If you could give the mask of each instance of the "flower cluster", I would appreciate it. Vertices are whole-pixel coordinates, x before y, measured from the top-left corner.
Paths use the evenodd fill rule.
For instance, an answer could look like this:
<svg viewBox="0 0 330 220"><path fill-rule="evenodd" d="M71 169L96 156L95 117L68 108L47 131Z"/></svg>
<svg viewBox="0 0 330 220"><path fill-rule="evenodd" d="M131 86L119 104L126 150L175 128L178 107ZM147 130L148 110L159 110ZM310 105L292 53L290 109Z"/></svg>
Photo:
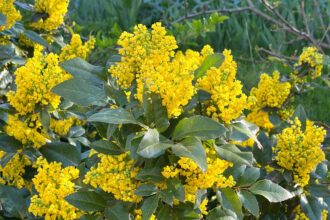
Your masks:
<svg viewBox="0 0 330 220"><path fill-rule="evenodd" d="M129 202L140 202L142 199L142 197L134 195L134 193L137 188L141 183L135 179L139 171L141 169L137 167L131 168L135 160L130 159L129 152L127 152L117 156L110 155L98 154L98 156L101 160L97 167L92 167L90 171L85 175L84 183L89 184L96 188L99 187L105 191L113 194L116 199Z"/></svg>
<svg viewBox="0 0 330 220"><path fill-rule="evenodd" d="M321 76L322 72L323 65L322 63L323 59L323 55L320 53L318 53L318 51L316 47L308 47L303 49L303 53L300 55L299 60L299 62L294 66L296 67L304 65L306 65L311 68L309 68L308 72L312 77L314 79L317 77ZM296 72L299 73L299 71Z"/></svg>
<svg viewBox="0 0 330 220"><path fill-rule="evenodd" d="M62 51L59 57L59 61L61 62L63 61L72 59L78 57L85 59L87 58L87 56L94 47L95 41L95 40L96 39L92 38L83 44L79 34L73 34L70 44L67 45L62 48Z"/></svg>
<svg viewBox="0 0 330 220"><path fill-rule="evenodd" d="M0 13L4 14L6 17L6 25L0 26L0 31L2 31L6 29L10 29L15 23L17 21L21 20L21 15L19 11L17 10L16 9L13 4L14 0L1 0L0 3Z"/></svg>
<svg viewBox="0 0 330 220"><path fill-rule="evenodd" d="M141 25L135 26L133 34L124 32L117 43L123 48L119 50L119 54L123 56L121 61L110 67L109 71L114 78L116 78L119 85L124 88L129 88L135 79L137 83L137 93L135 96L141 103L143 100L143 93L145 89L160 95L162 99L162 105L166 107L168 112L169 117L179 116L182 112L182 106L185 106L195 93L195 87L191 84L194 77L193 72L199 66L206 55L213 53L213 49L206 45L201 54L191 50L187 50L184 54L179 50L176 54L174 51L177 47L176 42L173 36L167 36L165 28L163 28L159 22L151 26L153 31L149 32L145 26Z"/></svg>
<svg viewBox="0 0 330 220"><path fill-rule="evenodd" d="M210 148L206 147L207 157L208 170L203 173L196 163L192 159L184 157L180 158L177 164L180 166L176 167L172 166L167 166L163 168L162 175L166 178L173 178L178 176L185 177L185 183L184 187L185 191L185 200L195 204L195 193L200 189L206 189L216 187L225 188L234 186L235 182L232 176L226 177L222 175L225 170L233 165L232 163L224 160L219 159L215 150ZM206 212L205 207L208 202L204 202L203 206L202 211Z"/></svg>
<svg viewBox="0 0 330 220"><path fill-rule="evenodd" d="M8 99L10 103L21 115L25 115L28 113L32 113L37 105L44 106L51 105L55 109L57 108L60 102L60 96L57 95L51 92L51 89L56 85L72 77L63 70L58 66L58 55L51 53L48 55L43 55L41 52L42 47L37 45L34 53L34 57L28 59L26 64L15 71L16 78L15 82L17 86L17 91L10 91L7 95Z"/></svg>
<svg viewBox="0 0 330 220"><path fill-rule="evenodd" d="M134 210L135 216L134 220L142 220L142 210L140 209L136 209ZM150 220L156 220L156 217L153 213L149 219Z"/></svg>
<svg viewBox="0 0 330 220"><path fill-rule="evenodd" d="M269 116L268 112L267 112L262 109L268 107L272 108L276 108L280 109L288 97L290 93L291 85L289 82L282 83L279 81L280 75L279 71L274 71L272 77L264 73L261 75L260 80L256 88L252 88L250 92L250 97L253 97L254 103L250 105L252 111L247 117L248 121L257 125L264 128L264 129L269 130L273 128L273 124L269 120ZM291 112L286 112L282 111L282 116L290 116Z"/></svg>
<svg viewBox="0 0 330 220"><path fill-rule="evenodd" d="M51 130L56 133L60 135L66 135L71 127L74 125L76 125L78 126L82 124L82 121L76 118L68 117L67 117L63 120L57 120L52 118L50 122L50 127L49 125L50 130Z"/></svg>
<svg viewBox="0 0 330 220"><path fill-rule="evenodd" d="M34 195L31 199L31 203L29 207L29 212L31 212L36 216L45 217L46 220L51 219L75 219L79 218L83 214L78 209L66 202L64 198L68 195L75 192L73 180L79 178L79 170L73 167L68 167L61 169L61 163L56 162L48 163L46 160L39 157L34 166L38 168L38 174L32 179L35 189L38 193L38 195Z"/></svg>
<svg viewBox="0 0 330 220"><path fill-rule="evenodd" d="M33 23L33 27L50 31L57 29L63 22L63 16L66 14L68 5L69 5L69 0L36 0L35 3L35 8L36 12L42 14L43 16L37 22Z"/></svg>
<svg viewBox="0 0 330 220"><path fill-rule="evenodd" d="M208 105L207 110L207 115L208 115L215 119L219 118L226 123L230 123L231 120L235 119L241 115L243 110L248 107L247 97L242 91L242 85L240 81L235 79L237 69L237 65L232 56L230 50L224 50L223 52L225 59L221 66L219 68L211 67L202 78L198 79L197 82L196 87L200 89L204 90L210 93L212 101Z"/></svg>
<svg viewBox="0 0 330 220"><path fill-rule="evenodd" d="M295 215L295 220L310 220L310 218L309 218L304 214L306 213L303 213L301 209L301 205L299 204L300 205L296 206L293 212L297 215ZM328 211L325 209L323 210L322 211L322 220L327 220Z"/></svg>
<svg viewBox="0 0 330 220"><path fill-rule="evenodd" d="M20 141L24 145L32 146L35 148L39 148L46 143L47 138L49 138L42 126L40 119L40 114L38 113L36 114L32 114L25 117L25 120L21 120L18 114L13 115L9 115L9 118L7 122L7 126L5 128L6 133L11 136Z"/></svg>
<svg viewBox="0 0 330 220"><path fill-rule="evenodd" d="M0 171L2 178L0 178L0 184L4 184L13 185L17 187L18 188L26 187L26 182L22 177L25 173L25 167L31 165L31 162L24 155L16 154L4 167L0 166ZM0 159L7 153L3 151L2 151L0 151Z"/></svg>
<svg viewBox="0 0 330 220"><path fill-rule="evenodd" d="M306 120L306 127L303 133L301 123L297 117L292 126L285 129L278 136L278 140L277 147L278 153L276 159L279 165L285 168L294 172L294 178L295 182L303 186L307 185L309 181L309 174L315 167L319 163L325 159L324 153L319 146L323 142L326 132L322 127L315 126L313 122Z"/></svg>

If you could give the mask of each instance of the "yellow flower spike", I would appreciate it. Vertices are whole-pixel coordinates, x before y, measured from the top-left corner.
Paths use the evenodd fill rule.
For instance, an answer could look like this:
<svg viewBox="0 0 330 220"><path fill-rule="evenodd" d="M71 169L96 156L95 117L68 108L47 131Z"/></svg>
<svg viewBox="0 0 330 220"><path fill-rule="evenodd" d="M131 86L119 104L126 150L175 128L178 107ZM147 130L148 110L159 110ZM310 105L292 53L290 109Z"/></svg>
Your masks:
<svg viewBox="0 0 330 220"><path fill-rule="evenodd" d="M50 31L57 29L63 22L63 18L67 11L67 8L69 4L69 0L36 0L35 2L35 6L36 12L41 13L46 15L38 21L32 24L33 27Z"/></svg>
<svg viewBox="0 0 330 220"><path fill-rule="evenodd" d="M294 67L299 66L305 64L306 64L311 68L308 73L312 76L313 80L314 79L320 76L321 76L322 72L323 65L322 60L323 62L323 56L320 52L319 54L318 51L316 47L306 47L308 48L304 48L302 54L300 55L298 63ZM295 72L296 75L299 72Z"/></svg>
<svg viewBox="0 0 330 220"><path fill-rule="evenodd" d="M283 130L282 133L277 136L278 138L277 148L278 152L276 159L279 165L289 170L292 170L294 174L294 178L295 182L300 184L303 187L308 184L309 180L309 175L312 170L316 167L316 165L325 159L324 153L319 146L323 142L326 132L322 127L315 126L313 122L306 120L306 128L303 133L301 129L301 124L298 118L296 118L295 123L290 127Z"/></svg>
<svg viewBox="0 0 330 220"><path fill-rule="evenodd" d="M4 31L6 29L10 29L15 23L17 21L21 20L22 17L21 16L20 12L15 8L14 3L13 5L14 0L1 0L0 3L0 12L6 16L6 21L7 25L1 25L0 27L0 31Z"/></svg>
<svg viewBox="0 0 330 220"><path fill-rule="evenodd" d="M61 169L61 163L56 162L48 163L46 160L39 157L34 166L38 168L38 174L32 179L35 189L38 193L38 195L34 195L31 199L31 203L29 207L29 212L31 212L36 216L45 217L46 220L55 219L67 219L71 220L79 218L83 213L73 206L66 202L64 198L68 195L75 192L73 180L79 177L79 170L73 167L68 167Z"/></svg>

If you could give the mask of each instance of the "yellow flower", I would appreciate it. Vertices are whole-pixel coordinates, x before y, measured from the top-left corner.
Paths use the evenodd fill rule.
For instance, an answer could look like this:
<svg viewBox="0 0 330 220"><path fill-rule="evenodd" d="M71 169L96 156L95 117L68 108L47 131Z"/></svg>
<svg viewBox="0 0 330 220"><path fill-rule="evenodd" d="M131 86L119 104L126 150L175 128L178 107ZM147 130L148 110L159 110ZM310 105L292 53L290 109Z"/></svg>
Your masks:
<svg viewBox="0 0 330 220"><path fill-rule="evenodd" d="M74 125L80 126L84 123L80 120L76 118L68 117L67 117L63 120L59 120L51 119L50 126L49 125L50 130L51 130L56 133L60 135L66 135L71 127Z"/></svg>
<svg viewBox="0 0 330 220"><path fill-rule="evenodd" d="M17 91L10 91L7 95L9 103L18 111L20 115L25 115L34 111L36 105L46 106L50 104L55 110L60 102L60 96L57 95L51 92L51 89L56 85L72 77L63 70L58 66L58 56L52 53L48 55L44 55L41 53L42 47L37 45L34 52L34 57L28 59L26 64L15 71L16 78L15 82L17 86Z"/></svg>
<svg viewBox="0 0 330 220"><path fill-rule="evenodd" d="M242 91L242 86L240 81L235 79L237 69L237 65L232 56L230 50L224 50L223 52L225 59L221 66L219 68L211 67L202 78L198 79L196 86L199 89L205 90L211 94L211 98L212 100L208 103L206 103L207 108L206 111L207 115L208 115L215 119L219 118L226 123L230 123L234 119L238 118L242 113L243 110L248 107L247 97Z"/></svg>
<svg viewBox="0 0 330 220"><path fill-rule="evenodd" d="M319 146L323 142L326 132L322 127L315 126L313 122L306 120L306 128L304 132L301 129L301 124L298 118L296 118L294 123L291 127L284 129L280 135L278 135L278 141L277 145L278 155L275 157L279 165L289 170L293 170L294 178L295 182L303 186L307 185L309 181L309 174L316 166L319 163L325 159L324 153Z"/></svg>
<svg viewBox="0 0 330 220"><path fill-rule="evenodd" d="M0 178L0 184L4 184L13 185L17 187L18 188L26 187L27 183L22 176L25 174L25 167L31 165L31 162L24 155L16 154L4 167L0 166L0 171L2 178ZM7 152L2 151L0 151L0 160L6 153Z"/></svg>
<svg viewBox="0 0 330 220"><path fill-rule="evenodd" d="M35 190L39 193L31 197L31 203L29 207L29 212L31 212L36 216L45 217L46 220L55 219L77 219L83 214L78 209L66 202L64 198L70 194L75 192L73 180L79 178L79 170L73 167L68 167L61 169L61 163L56 162L48 163L46 160L39 157L34 166L37 167L38 174L34 176L32 180Z"/></svg>
<svg viewBox="0 0 330 220"><path fill-rule="evenodd" d="M69 5L69 0L35 0L35 8L37 13L45 14L45 17L34 23L33 22L33 27L50 31L57 29L63 22L63 16L66 14L68 5Z"/></svg>
<svg viewBox="0 0 330 220"><path fill-rule="evenodd" d="M17 21L21 20L21 15L19 11L17 10L16 9L13 4L14 0L1 0L0 3L0 12L6 16L6 25L0 26L0 31L4 31L6 29L10 29L15 23Z"/></svg>
<svg viewBox="0 0 330 220"><path fill-rule="evenodd" d="M59 57L59 61L62 62L66 60L68 60L79 57L85 59L87 58L87 56L94 47L95 41L95 39L93 38L89 38L91 39L83 44L79 34L74 34L72 37L70 44L67 45L62 48L62 51Z"/></svg>
<svg viewBox="0 0 330 220"><path fill-rule="evenodd" d="M98 164L96 168L92 167L90 171L86 175L84 181L85 184L89 184L96 188L99 187L107 192L113 193L116 199L129 202L140 202L143 198L134 194L134 193L137 188L141 183L136 180L135 178L139 172L140 168L136 167L132 168L134 161L129 156L129 152L116 156L99 154L98 155L102 161Z"/></svg>
<svg viewBox="0 0 330 220"><path fill-rule="evenodd" d="M7 122L7 126L5 126L5 130L9 136L13 136L16 139L20 141L23 145L32 146L35 148L39 148L46 143L46 138L50 138L46 133L46 132L42 127L39 113L35 114L33 114L26 117L24 121L23 121L19 118L18 114L14 115L9 115L9 118Z"/></svg>
<svg viewBox="0 0 330 220"><path fill-rule="evenodd" d="M321 76L322 72L323 65L322 63L323 59L323 55L320 53L318 53L318 51L316 47L306 47L308 48L304 48L302 53L299 58L299 61L296 65L295 63L295 67L305 65L303 64L308 65L309 69L308 73L312 76L313 80L314 79L317 77ZM300 71L296 72L299 73L299 72Z"/></svg>

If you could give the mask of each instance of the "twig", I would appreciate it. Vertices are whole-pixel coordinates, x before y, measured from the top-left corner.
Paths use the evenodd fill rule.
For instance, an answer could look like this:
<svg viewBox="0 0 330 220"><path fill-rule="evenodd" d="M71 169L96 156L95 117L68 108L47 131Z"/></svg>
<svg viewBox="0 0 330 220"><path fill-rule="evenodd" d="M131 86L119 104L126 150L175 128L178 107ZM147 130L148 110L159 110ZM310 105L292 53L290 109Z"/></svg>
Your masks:
<svg viewBox="0 0 330 220"><path fill-rule="evenodd" d="M321 26L328 42L330 45L330 38L327 33L328 31L328 29L326 29L322 16L317 0L313 0L313 3L319 19L320 21ZM322 41L323 40L319 41L322 42Z"/></svg>
<svg viewBox="0 0 330 220"><path fill-rule="evenodd" d="M306 30L307 34L310 35L310 32L307 18L305 13L304 2L303 0L300 0L301 12L303 17Z"/></svg>
<svg viewBox="0 0 330 220"><path fill-rule="evenodd" d="M268 50L264 48L258 48L257 52L258 50L258 52L261 51L262 51L270 55L281 59L285 59L295 61L297 61L297 59L291 57L285 56L278 54L275 52Z"/></svg>

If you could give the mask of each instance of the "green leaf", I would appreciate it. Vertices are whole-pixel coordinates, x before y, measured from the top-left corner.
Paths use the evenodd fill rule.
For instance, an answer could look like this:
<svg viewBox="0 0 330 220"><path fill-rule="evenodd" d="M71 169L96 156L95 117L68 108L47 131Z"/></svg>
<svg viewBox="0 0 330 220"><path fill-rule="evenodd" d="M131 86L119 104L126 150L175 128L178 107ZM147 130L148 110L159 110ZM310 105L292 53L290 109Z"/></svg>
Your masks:
<svg viewBox="0 0 330 220"><path fill-rule="evenodd" d="M119 147L119 146L112 142L113 141L97 140L99 141L92 142L90 146L92 148L98 152L103 154L112 155L118 155L124 153Z"/></svg>
<svg viewBox="0 0 330 220"><path fill-rule="evenodd" d="M105 84L107 85L104 85L104 89L106 93L106 95L115 101L118 106L122 106L127 104L127 99L126 94L122 90L114 88L112 85Z"/></svg>
<svg viewBox="0 0 330 220"><path fill-rule="evenodd" d="M205 189L198 189L196 193L195 194L195 201L194 208L198 208L202 202L205 198L207 193L207 190Z"/></svg>
<svg viewBox="0 0 330 220"><path fill-rule="evenodd" d="M7 153L1 157L0 161L0 165L3 169L8 163L17 153L13 152L12 152L8 152L10 153Z"/></svg>
<svg viewBox="0 0 330 220"><path fill-rule="evenodd" d="M118 220L129 220L129 213L124 207L121 203L117 202L116 204L107 209L106 208L105 215L105 219Z"/></svg>
<svg viewBox="0 0 330 220"><path fill-rule="evenodd" d="M7 25L6 19L7 20L6 16L0 12L0 26L2 26Z"/></svg>
<svg viewBox="0 0 330 220"><path fill-rule="evenodd" d="M199 138L202 140L205 140L214 139L222 135L226 132L226 128L224 126L208 117L200 116L192 116L194 117L186 118L182 119L177 125L172 135L174 139L178 140L189 136Z"/></svg>
<svg viewBox="0 0 330 220"><path fill-rule="evenodd" d="M244 134L250 138L252 138L255 142L256 143L258 148L260 149L264 148L263 147L259 141L255 136L259 130L259 128L255 125L244 120L242 120L231 124L232 127L237 131L243 134Z"/></svg>
<svg viewBox="0 0 330 220"><path fill-rule="evenodd" d="M155 129L148 129L141 141L141 142L137 151L138 152L136 153L145 158L155 158L161 155L165 152L165 150L173 146L172 144L164 143L159 142L159 134L157 130Z"/></svg>
<svg viewBox="0 0 330 220"><path fill-rule="evenodd" d="M153 93L145 89L143 95L143 106L147 121L148 121L149 125L153 123L155 124L155 126L159 132L163 132L164 131L169 127L170 123L169 124L167 109L162 105L162 101L160 95L158 94Z"/></svg>
<svg viewBox="0 0 330 220"><path fill-rule="evenodd" d="M174 194L172 190L168 188L166 189L165 189L161 191L160 190L159 196L160 194L160 199L164 200L163 201L171 206L173 205L173 198Z"/></svg>
<svg viewBox="0 0 330 220"><path fill-rule="evenodd" d="M164 179L163 175L161 174L162 170L162 168L156 167L153 168L145 168L140 171L137 176L136 179L142 181L162 182Z"/></svg>
<svg viewBox="0 0 330 220"><path fill-rule="evenodd" d="M99 105L104 105L105 102L107 98L105 93L103 89L99 88L88 82L84 80L76 78L74 78L65 81L53 87L51 91L71 101L80 106Z"/></svg>
<svg viewBox="0 0 330 220"><path fill-rule="evenodd" d="M184 139L184 140L177 144L172 146L172 150L174 154L180 157L186 157L191 159L199 166L203 173L207 170L206 154L205 149L201 142L195 137L188 137Z"/></svg>
<svg viewBox="0 0 330 220"><path fill-rule="evenodd" d="M43 39L40 35L35 32L31 30L24 30L24 35L32 41L45 47L48 47L49 46L45 39Z"/></svg>
<svg viewBox="0 0 330 220"><path fill-rule="evenodd" d="M256 143L254 144L252 152L253 152L253 155L257 162L262 166L266 166L272 159L272 143L263 131L261 131L258 136L258 140L259 140L263 147L262 149L259 148Z"/></svg>
<svg viewBox="0 0 330 220"><path fill-rule="evenodd" d="M244 164L250 166L252 166L252 163L253 157L251 152L242 152L233 144L224 144L226 145L216 146L215 145L215 149L219 156L225 160L233 162L235 164Z"/></svg>
<svg viewBox="0 0 330 220"><path fill-rule="evenodd" d="M303 106L300 103L296 108L291 118L291 120L295 121L295 118L298 117L299 121L300 121L302 126L302 130L304 131L306 126L306 122L308 118Z"/></svg>
<svg viewBox="0 0 330 220"><path fill-rule="evenodd" d="M228 208L230 209L236 213L238 219L242 219L243 218L242 207L241 201L240 201L238 196L233 189L229 188L228 188L221 189L222 192L226 198L229 203L230 207L223 207Z"/></svg>
<svg viewBox="0 0 330 220"><path fill-rule="evenodd" d="M18 141L13 137L6 135L8 134L3 134L1 135L0 136L0 150L8 153L11 152L16 152L20 149L22 148L22 143Z"/></svg>
<svg viewBox="0 0 330 220"><path fill-rule="evenodd" d="M322 199L307 195L303 194L302 194L300 198L300 201L301 209L306 215L309 219L322 220L322 210L324 209L322 203Z"/></svg>
<svg viewBox="0 0 330 220"><path fill-rule="evenodd" d="M142 220L148 220L152 215L155 211L158 205L159 195L157 194L152 196L151 196L144 200L141 208L142 212Z"/></svg>
<svg viewBox="0 0 330 220"><path fill-rule="evenodd" d="M51 120L50 115L47 111L46 109L42 110L40 113L40 117L41 123L43 127L46 131L49 129L50 123Z"/></svg>
<svg viewBox="0 0 330 220"><path fill-rule="evenodd" d="M78 220L96 220L100 217L98 216L85 214L81 216Z"/></svg>
<svg viewBox="0 0 330 220"><path fill-rule="evenodd" d="M240 190L237 194L244 208L246 209L252 214L256 217L259 217L259 205L257 200L255 196L251 193L245 190Z"/></svg>
<svg viewBox="0 0 330 220"><path fill-rule="evenodd" d="M62 165L66 167L67 166L78 166L81 160L81 156L80 153L76 147L70 144L61 142L53 142L51 143L46 143L46 145L41 148L40 147L40 151L49 162L54 162L52 161L58 162L62 162Z"/></svg>
<svg viewBox="0 0 330 220"><path fill-rule="evenodd" d="M117 108L115 109L104 109L99 112L94 114L89 117L87 121L91 121L108 123L113 124L140 124L134 117L132 113L122 108Z"/></svg>
<svg viewBox="0 0 330 220"><path fill-rule="evenodd" d="M69 195L65 197L65 200L72 205L81 210L89 212L99 211L103 211L107 205L106 201L102 196L97 193L93 191L80 191Z"/></svg>
<svg viewBox="0 0 330 220"><path fill-rule="evenodd" d="M203 62L199 68L195 71L195 80L203 76L207 70L211 67L220 67L223 62L224 62L225 58L223 54L217 53L216 53L206 56Z"/></svg>
<svg viewBox="0 0 330 220"><path fill-rule="evenodd" d="M255 167L247 167L242 175L240 175L237 181L237 184L235 185L242 187L250 186L252 183L256 182L256 181L260 176L260 169Z"/></svg>
<svg viewBox="0 0 330 220"><path fill-rule="evenodd" d="M293 195L288 191L279 185L272 182L273 181L267 180L261 180L257 182L250 187L250 191L254 194L261 195L265 197L268 201L273 202L281 202L289 199L293 197Z"/></svg>
<svg viewBox="0 0 330 220"><path fill-rule="evenodd" d="M141 185L136 189L134 194L138 196L150 196L157 193L158 191L158 187L153 184L143 184Z"/></svg>
<svg viewBox="0 0 330 220"><path fill-rule="evenodd" d="M217 206L217 207L213 209L210 211L209 212L206 219L209 220L236 220L237 218L236 214L232 211L228 209L224 208L221 206Z"/></svg>
<svg viewBox="0 0 330 220"><path fill-rule="evenodd" d="M32 163L36 161L41 155L42 157L42 155L38 149L34 148L25 148L22 152L21 154L25 155L30 161Z"/></svg>
<svg viewBox="0 0 330 220"><path fill-rule="evenodd" d="M330 190L328 186L320 184L313 183L308 185L305 188L305 190L309 192L312 195L316 197L330 197Z"/></svg>
<svg viewBox="0 0 330 220"><path fill-rule="evenodd" d="M101 83L104 81L106 81L107 77L105 73L104 72L104 68L102 67L92 65L88 63L88 62L81 58L76 58L65 61L59 64L59 66L68 72L76 78L77 78L88 81L94 83Z"/></svg>
<svg viewBox="0 0 330 220"><path fill-rule="evenodd" d="M173 192L173 194L176 198L182 202L184 202L185 198L185 191L183 186L180 180L178 179L172 179L174 178L167 180L167 185L169 189Z"/></svg>
<svg viewBox="0 0 330 220"><path fill-rule="evenodd" d="M21 219L25 219L28 213L28 207L27 202L22 195L18 192L17 188L10 186L0 185L0 198L1 204L4 209L5 210L15 217Z"/></svg>

